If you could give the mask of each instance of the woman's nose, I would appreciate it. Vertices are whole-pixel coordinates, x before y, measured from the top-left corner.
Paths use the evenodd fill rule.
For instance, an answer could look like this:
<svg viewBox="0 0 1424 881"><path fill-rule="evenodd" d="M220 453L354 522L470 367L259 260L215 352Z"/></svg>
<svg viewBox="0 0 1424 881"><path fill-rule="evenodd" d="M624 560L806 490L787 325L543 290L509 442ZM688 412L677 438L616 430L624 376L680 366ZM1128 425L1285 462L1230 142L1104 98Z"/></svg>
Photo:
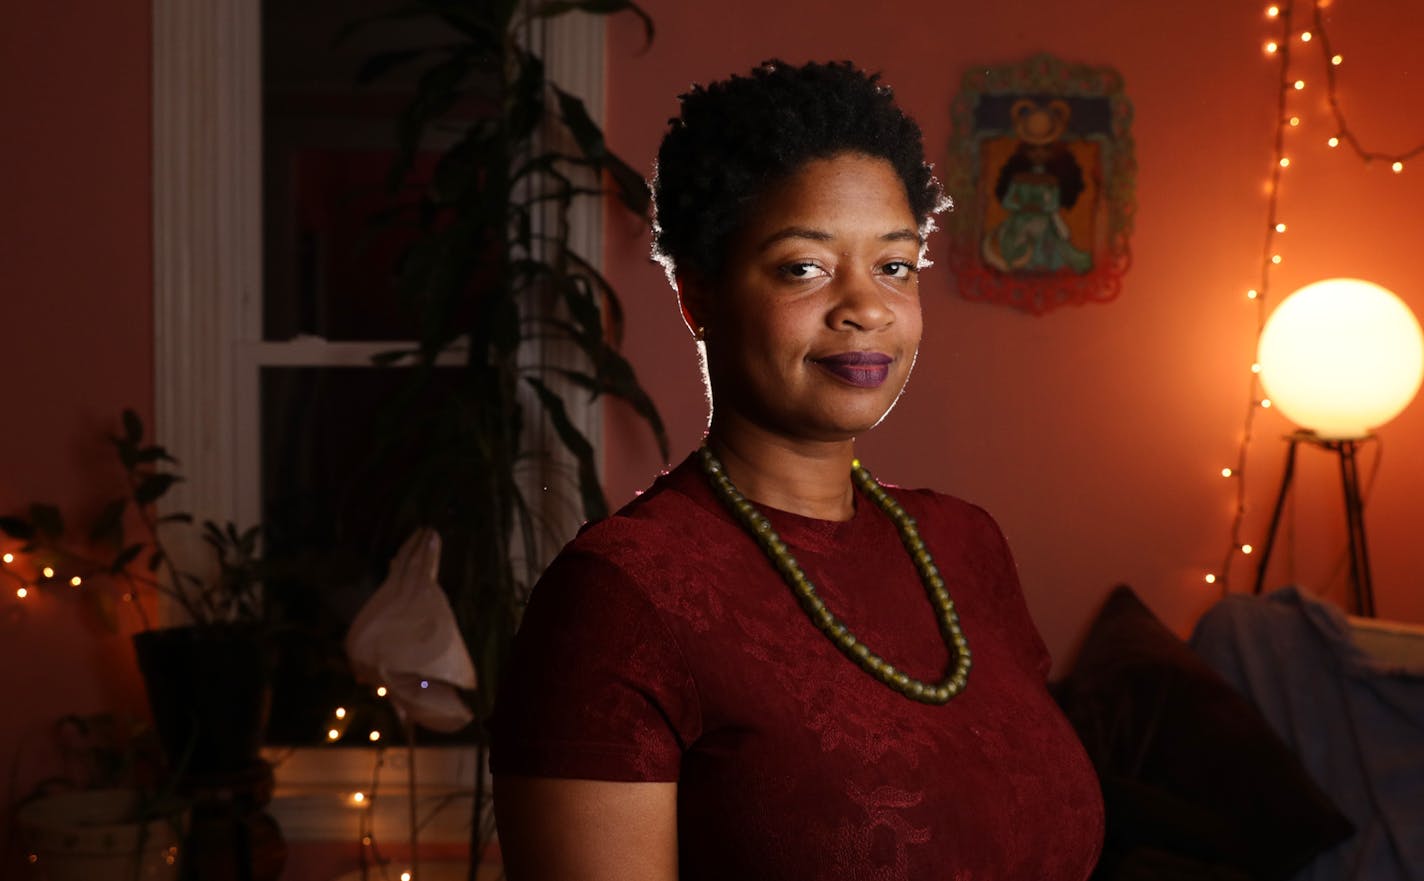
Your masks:
<svg viewBox="0 0 1424 881"><path fill-rule="evenodd" d="M877 330L894 322L894 313L887 301L886 294L872 277L865 273L853 272L843 276L835 282L835 301L827 316L827 323L833 330L845 330L852 329L866 331Z"/></svg>

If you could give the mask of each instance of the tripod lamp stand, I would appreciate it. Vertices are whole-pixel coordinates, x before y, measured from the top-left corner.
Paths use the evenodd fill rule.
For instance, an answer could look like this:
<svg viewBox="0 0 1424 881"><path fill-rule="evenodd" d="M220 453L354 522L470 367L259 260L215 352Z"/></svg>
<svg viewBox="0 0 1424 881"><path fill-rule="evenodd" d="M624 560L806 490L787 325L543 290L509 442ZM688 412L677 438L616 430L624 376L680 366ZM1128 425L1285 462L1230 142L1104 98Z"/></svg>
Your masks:
<svg viewBox="0 0 1424 881"><path fill-rule="evenodd" d="M1303 429L1289 435L1285 470L1257 572L1255 594L1261 592L1285 502L1293 480L1297 450L1302 443L1331 452L1339 458L1348 539L1354 613L1373 618L1375 610L1357 462L1359 445L1373 439L1372 430L1394 418L1413 400L1424 377L1424 331L1406 304L1390 291L1359 279L1334 278L1307 285L1286 298L1269 317L1261 335L1258 354L1261 381L1272 404Z"/></svg>

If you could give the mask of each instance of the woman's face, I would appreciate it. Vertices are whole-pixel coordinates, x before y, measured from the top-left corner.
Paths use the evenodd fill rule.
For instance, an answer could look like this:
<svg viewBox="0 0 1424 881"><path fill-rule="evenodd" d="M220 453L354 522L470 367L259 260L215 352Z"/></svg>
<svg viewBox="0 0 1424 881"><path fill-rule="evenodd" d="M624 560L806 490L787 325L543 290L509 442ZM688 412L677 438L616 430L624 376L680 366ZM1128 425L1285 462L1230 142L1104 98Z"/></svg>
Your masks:
<svg viewBox="0 0 1424 881"><path fill-rule="evenodd" d="M704 300L696 318L703 323L716 424L742 419L787 438L823 441L846 440L872 427L891 409L909 376L921 336L922 323L918 291L918 267L922 241L901 180L888 161L853 153L813 161L757 199L745 225L731 239L723 283Z"/></svg>

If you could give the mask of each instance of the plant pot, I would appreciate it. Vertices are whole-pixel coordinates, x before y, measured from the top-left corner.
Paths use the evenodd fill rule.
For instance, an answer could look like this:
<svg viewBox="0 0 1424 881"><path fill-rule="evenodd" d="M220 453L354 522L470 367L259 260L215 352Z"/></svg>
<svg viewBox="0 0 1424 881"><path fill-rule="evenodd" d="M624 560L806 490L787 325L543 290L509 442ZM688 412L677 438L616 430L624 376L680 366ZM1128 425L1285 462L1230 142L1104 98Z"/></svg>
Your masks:
<svg viewBox="0 0 1424 881"><path fill-rule="evenodd" d="M267 724L271 698L271 655L257 627L225 624L158 629L135 634L133 642L159 736L171 766L186 779L221 778L250 771L257 762Z"/></svg>
<svg viewBox="0 0 1424 881"><path fill-rule="evenodd" d="M144 796L136 790L113 789L72 792L42 797L19 808L16 816L33 868L48 881L175 881L179 876L179 847L186 818L180 806L172 802L164 814L139 817L144 808Z"/></svg>

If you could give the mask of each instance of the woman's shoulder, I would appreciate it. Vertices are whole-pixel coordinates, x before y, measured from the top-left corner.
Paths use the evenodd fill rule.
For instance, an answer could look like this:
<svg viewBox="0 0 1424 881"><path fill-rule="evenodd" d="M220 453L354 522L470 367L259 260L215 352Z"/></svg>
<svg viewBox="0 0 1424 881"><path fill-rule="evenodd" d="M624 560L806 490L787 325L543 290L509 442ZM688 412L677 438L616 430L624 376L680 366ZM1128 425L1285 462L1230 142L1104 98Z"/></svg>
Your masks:
<svg viewBox="0 0 1424 881"><path fill-rule="evenodd" d="M720 530L727 528L731 522L690 462L685 462L660 474L650 486L610 516L585 524L560 555L595 559L632 574L644 569L650 558L664 559L687 551L692 544L703 545Z"/></svg>
<svg viewBox="0 0 1424 881"><path fill-rule="evenodd" d="M942 528L969 529L997 534L1001 531L995 519L986 509L977 504L952 495L928 488L909 488L886 484L885 487L895 499L921 523Z"/></svg>

